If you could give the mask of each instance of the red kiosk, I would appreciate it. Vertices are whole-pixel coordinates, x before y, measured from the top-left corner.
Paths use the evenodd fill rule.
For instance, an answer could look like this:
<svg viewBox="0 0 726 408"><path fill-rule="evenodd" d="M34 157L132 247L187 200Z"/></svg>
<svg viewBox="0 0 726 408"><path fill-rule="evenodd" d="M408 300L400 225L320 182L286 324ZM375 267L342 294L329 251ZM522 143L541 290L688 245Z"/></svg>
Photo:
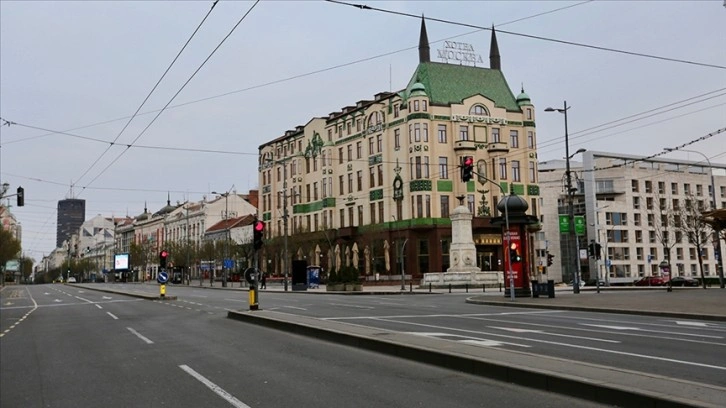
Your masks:
<svg viewBox="0 0 726 408"><path fill-rule="evenodd" d="M525 214L528 208L528 204L523 198L511 193L510 195L503 197L497 205L498 211L506 216L492 218L491 225L502 227L502 254L505 278L505 297L510 297L513 288L515 297L530 297L532 293L530 285L528 260L529 236L527 232L527 226L540 223L537 217Z"/></svg>

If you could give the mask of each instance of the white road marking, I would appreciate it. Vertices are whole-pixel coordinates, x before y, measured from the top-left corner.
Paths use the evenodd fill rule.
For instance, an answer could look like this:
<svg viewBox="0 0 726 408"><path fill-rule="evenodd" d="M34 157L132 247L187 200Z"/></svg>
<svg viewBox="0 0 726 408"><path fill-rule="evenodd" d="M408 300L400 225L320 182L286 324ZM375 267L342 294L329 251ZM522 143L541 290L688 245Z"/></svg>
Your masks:
<svg viewBox="0 0 726 408"><path fill-rule="evenodd" d="M54 299L54 302L62 302L62 300L58 299Z"/></svg>
<svg viewBox="0 0 726 408"><path fill-rule="evenodd" d="M15 304L12 302L9 302L9 301L4 304L7 306Z"/></svg>
<svg viewBox="0 0 726 408"><path fill-rule="evenodd" d="M527 348L531 348L531 346L521 344L497 341L495 340L485 339L440 332L406 332L409 334L436 338L442 340L452 341L474 345L489 347L493 347L505 345L509 345Z"/></svg>
<svg viewBox="0 0 726 408"><path fill-rule="evenodd" d="M112 297L106 296L102 296L102 299L106 300L107 299L112 299Z"/></svg>
<svg viewBox="0 0 726 408"><path fill-rule="evenodd" d="M96 307L100 309L103 309L102 306L98 305L100 304L95 304Z"/></svg>
<svg viewBox="0 0 726 408"><path fill-rule="evenodd" d="M132 328L131 327L127 327L128 330L135 335L148 344L153 344L153 341L142 335Z"/></svg>
<svg viewBox="0 0 726 408"><path fill-rule="evenodd" d="M581 325L597 327L616 330L621 330L638 331L655 333L674 334L684 336L690 336L702 338L723 339L723 336L714 336L699 334L694 334L677 332L667 331L653 330L643 329L635 327L617 326L601 325L580 323Z"/></svg>
<svg viewBox="0 0 726 408"><path fill-rule="evenodd" d="M288 308L298 310L307 311L308 309L300 307L288 306L281 306L284 308Z"/></svg>
<svg viewBox="0 0 726 408"><path fill-rule="evenodd" d="M0 338L4 336L8 333L21 322L23 321L32 313L38 308L37 302L34 299L28 288L24 288L27 292L29 297L33 303L33 308L26 313L23 317L19 319L16 323L12 325L2 333L0 333Z"/></svg>
<svg viewBox="0 0 726 408"><path fill-rule="evenodd" d="M180 368L199 381L219 396L228 402L233 406L237 408L249 408L251 407L240 401L232 395L197 372L188 366L186 365L179 365Z"/></svg>
<svg viewBox="0 0 726 408"><path fill-rule="evenodd" d="M588 340L605 342L610 343L621 343L620 341L597 338L570 335L555 333L549 333L545 331L541 330L524 329L505 327L487 326L490 328L502 330L509 331L517 333L535 333L553 336L557 336L561 337Z"/></svg>
<svg viewBox="0 0 726 408"><path fill-rule="evenodd" d="M680 325L689 326L704 327L708 327L711 325L708 323L703 322L683 321L675 321L676 324Z"/></svg>
<svg viewBox="0 0 726 408"><path fill-rule="evenodd" d="M726 366L719 366L674 359L655 356L597 348L595 347L583 346L575 344L557 342L534 339L510 336L484 332L446 327L416 323L402 321L379 319L379 320L393 323L410 325L433 328L441 330L442 329L461 332L472 333L491 336L510 338L526 341L549 344L594 351L636 357L646 359L676 363L680 364L689 365L726 371Z"/></svg>
<svg viewBox="0 0 726 408"><path fill-rule="evenodd" d="M113 318L113 319L118 320L119 318L110 312L107 312L107 314Z"/></svg>
<svg viewBox="0 0 726 408"><path fill-rule="evenodd" d="M339 306L355 308L362 309L374 309L374 307L366 306L352 305L348 304L330 303L330 305L335 306Z"/></svg>

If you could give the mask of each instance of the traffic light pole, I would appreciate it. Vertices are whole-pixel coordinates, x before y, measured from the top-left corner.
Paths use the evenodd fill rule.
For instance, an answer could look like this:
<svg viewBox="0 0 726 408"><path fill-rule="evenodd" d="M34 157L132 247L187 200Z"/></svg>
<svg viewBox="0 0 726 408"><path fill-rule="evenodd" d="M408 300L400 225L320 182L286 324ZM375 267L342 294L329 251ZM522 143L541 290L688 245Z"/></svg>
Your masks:
<svg viewBox="0 0 726 408"><path fill-rule="evenodd" d="M502 185L476 172L472 168L471 173L476 175L479 178L486 180L499 187L502 195L505 200L504 210L505 216L505 238L507 251L503 251L503 256L508 255L511 248L511 238L509 222L508 207L508 197ZM512 268L512 261L511 258L507 264L508 266L510 293L510 298L513 302L515 300L514 287L514 276ZM473 163L473 157L472 159L472 165Z"/></svg>

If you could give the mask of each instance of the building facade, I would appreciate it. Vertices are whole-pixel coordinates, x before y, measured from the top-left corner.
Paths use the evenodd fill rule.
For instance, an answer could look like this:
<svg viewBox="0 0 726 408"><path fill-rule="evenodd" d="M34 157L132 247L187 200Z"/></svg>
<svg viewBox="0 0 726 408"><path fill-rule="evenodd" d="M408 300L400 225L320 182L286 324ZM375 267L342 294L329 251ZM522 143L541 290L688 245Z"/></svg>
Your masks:
<svg viewBox="0 0 726 408"><path fill-rule="evenodd" d="M406 87L398 92L380 92L371 100L362 100L324 117L316 118L259 147L260 217L268 223L266 251L262 265L272 265L269 273L282 274L292 259L320 260L329 270L351 265L363 275L378 276L399 275L403 263L407 274L416 278L427 272L447 271L451 232L449 214L456 206L465 205L475 216L473 223L478 265L484 270L501 270L501 229L490 226L490 218L498 215L496 205L504 193L513 192L528 200L531 214L538 214L535 109L524 90L515 98L502 73L496 35L492 31L489 68L431 62L425 24L422 20L419 49L419 63ZM460 164L465 156L472 156L476 164L475 179L464 183L460 175Z"/></svg>
<svg viewBox="0 0 726 408"><path fill-rule="evenodd" d="M77 234L81 225L85 220L85 200L79 199L66 199L58 201L57 210L57 222L56 247L59 248L63 246L63 242L70 240L72 234Z"/></svg>
<svg viewBox="0 0 726 408"><path fill-rule="evenodd" d="M587 281L599 276L601 280L614 284L627 284L646 276L656 276L662 273L660 266L664 261L669 264L672 276L700 277L699 257L703 264L704 276L716 278L718 271L718 247L723 254L723 242L708 237L701 253L688 240L685 230L677 226L684 221L683 209L692 205L700 211L710 209L712 200L711 174L715 188L716 208L726 208L726 165L714 164L711 168L704 162L689 161L661 158L645 158L624 154L585 151L584 162L571 162L573 178L577 191L574 196L575 215L585 217L586 232L579 238L579 249L586 250L592 241L601 245L601 257L599 261L586 255L580 259L583 279ZM566 265L575 265L575 254L566 254L566 235L561 235L558 228L558 217L567 213L566 199L564 185L565 161L541 162L539 177L544 211L542 218L543 229L540 233L540 255L546 249L557 258L546 274L551 278L567 281L572 280L572 270Z"/></svg>

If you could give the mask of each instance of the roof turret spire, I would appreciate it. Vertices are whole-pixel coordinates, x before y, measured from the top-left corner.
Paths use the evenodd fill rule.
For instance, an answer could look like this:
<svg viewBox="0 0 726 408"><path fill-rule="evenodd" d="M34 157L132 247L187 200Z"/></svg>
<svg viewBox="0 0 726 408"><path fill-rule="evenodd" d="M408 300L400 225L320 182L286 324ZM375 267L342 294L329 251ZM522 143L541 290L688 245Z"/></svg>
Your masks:
<svg viewBox="0 0 726 408"><path fill-rule="evenodd" d="M425 20L422 14L420 36L418 49L419 51L419 62L421 63L426 62L430 62L430 50L425 23Z"/></svg>
<svg viewBox="0 0 726 408"><path fill-rule="evenodd" d="M491 34L490 52L490 57L489 55L490 63L490 69L501 70L501 62L497 39L495 30L493 24L491 29L492 35Z"/></svg>

